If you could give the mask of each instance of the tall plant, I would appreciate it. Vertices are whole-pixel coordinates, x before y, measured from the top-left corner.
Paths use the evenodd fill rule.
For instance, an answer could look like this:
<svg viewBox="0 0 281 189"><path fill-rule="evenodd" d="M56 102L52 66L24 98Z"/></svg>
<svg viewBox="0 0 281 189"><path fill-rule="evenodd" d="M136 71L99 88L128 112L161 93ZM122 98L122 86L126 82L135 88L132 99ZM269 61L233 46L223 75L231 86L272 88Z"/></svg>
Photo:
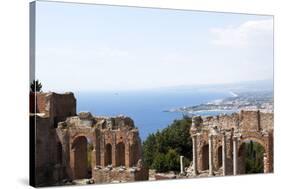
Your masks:
<svg viewBox="0 0 281 189"><path fill-rule="evenodd" d="M33 92L41 92L42 88L42 86L41 82L38 81L40 80L33 80L31 84L30 85L30 91Z"/></svg>

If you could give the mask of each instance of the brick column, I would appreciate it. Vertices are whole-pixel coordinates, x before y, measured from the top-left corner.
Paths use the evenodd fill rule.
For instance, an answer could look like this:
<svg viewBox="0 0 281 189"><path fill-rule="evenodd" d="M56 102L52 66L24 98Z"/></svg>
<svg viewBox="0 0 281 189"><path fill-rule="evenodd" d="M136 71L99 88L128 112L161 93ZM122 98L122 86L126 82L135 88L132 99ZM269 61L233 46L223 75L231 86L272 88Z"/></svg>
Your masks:
<svg viewBox="0 0 281 189"><path fill-rule="evenodd" d="M209 175L212 176L213 174L213 148L212 139L212 135L210 135L209 138Z"/></svg>
<svg viewBox="0 0 281 189"><path fill-rule="evenodd" d="M235 136L233 139L233 175L237 175L237 139Z"/></svg>
<svg viewBox="0 0 281 189"><path fill-rule="evenodd" d="M92 169L96 167L97 165L97 159L96 154L97 156L96 149L96 148L95 145L92 151L92 159L91 166L92 164Z"/></svg>
<svg viewBox="0 0 281 189"><path fill-rule="evenodd" d="M130 163L130 144L131 143L127 142L125 144L125 167L129 168L131 166Z"/></svg>
<svg viewBox="0 0 281 189"><path fill-rule="evenodd" d="M116 136L115 132L113 136L112 149L112 167L116 167Z"/></svg>
<svg viewBox="0 0 281 189"><path fill-rule="evenodd" d="M101 140L101 146L100 150L101 158L100 156L101 160L101 166L104 167L105 165L105 139L104 135L102 135Z"/></svg>
<svg viewBox="0 0 281 189"><path fill-rule="evenodd" d="M269 154L265 153L264 152L263 157L264 171L264 173L269 173L269 166L267 165L269 165L268 161L268 157L267 159L268 155Z"/></svg>
<svg viewBox="0 0 281 189"><path fill-rule="evenodd" d="M192 136L192 142L193 146L192 150L193 148L193 174L196 175L198 174L197 165L197 136L195 135Z"/></svg>
<svg viewBox="0 0 281 189"><path fill-rule="evenodd" d="M70 174L71 179L74 179L75 177L75 170L74 172L75 167L74 164L75 164L74 160L75 162L74 158L75 160L75 149L70 149L70 162L71 176Z"/></svg>
<svg viewBox="0 0 281 189"><path fill-rule="evenodd" d="M100 135L99 130L98 132L96 128L95 130L93 142L94 146L93 153L95 164L96 165L91 168L95 168L97 166L101 166L101 161L100 146Z"/></svg>
<svg viewBox="0 0 281 189"><path fill-rule="evenodd" d="M264 173L272 173L273 171L273 149L274 151L273 146L273 133L269 133L267 137L268 137L266 146L265 146L264 163Z"/></svg>
<svg viewBox="0 0 281 189"><path fill-rule="evenodd" d="M226 174L226 137L223 133L222 140L222 162L223 176L227 175Z"/></svg>

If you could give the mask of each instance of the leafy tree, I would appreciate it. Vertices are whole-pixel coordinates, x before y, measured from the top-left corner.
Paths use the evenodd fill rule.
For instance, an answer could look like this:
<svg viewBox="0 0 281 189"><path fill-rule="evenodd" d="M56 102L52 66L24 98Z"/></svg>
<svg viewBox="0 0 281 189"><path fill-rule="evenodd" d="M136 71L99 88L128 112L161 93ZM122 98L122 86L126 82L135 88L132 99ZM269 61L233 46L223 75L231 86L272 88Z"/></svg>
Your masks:
<svg viewBox="0 0 281 189"><path fill-rule="evenodd" d="M147 139L143 144L144 163L147 165L152 165L153 162L155 158L156 152L155 154L156 148L156 138L154 134L149 134L148 138Z"/></svg>
<svg viewBox="0 0 281 189"><path fill-rule="evenodd" d="M42 86L42 84L38 81L40 80L33 80L31 84L30 85L30 91L33 92L41 92Z"/></svg>
<svg viewBox="0 0 281 189"><path fill-rule="evenodd" d="M165 155L166 159L166 163L167 163L168 170L174 170L178 171L180 168L180 155L176 152L177 151L173 149L169 149L168 153Z"/></svg>
<svg viewBox="0 0 281 189"><path fill-rule="evenodd" d="M245 161L245 172L248 173L263 173L263 168L264 170L263 164L263 160L264 148L258 143L251 141L249 143L245 143L245 149L246 151L245 156L246 154Z"/></svg>
<svg viewBox="0 0 281 189"><path fill-rule="evenodd" d="M180 163L179 159L180 155L184 155L186 166L190 163L192 156L192 141L190 136L189 131L191 124L191 119L187 117L182 117L184 118L180 120L176 120L170 125L166 128L160 131L159 130L154 134L150 134L144 142L143 145L143 149L144 163L149 167L154 169L158 172L175 171L179 171L180 167Z"/></svg>
<svg viewBox="0 0 281 189"><path fill-rule="evenodd" d="M155 156L155 158L152 165L151 166L152 168L156 170L156 172L167 172L169 170L168 167L168 166L165 154L161 153L157 153Z"/></svg>
<svg viewBox="0 0 281 189"><path fill-rule="evenodd" d="M171 149L170 148L167 154L159 153L156 154L155 158L151 167L154 169L156 169L157 172L161 172L174 171L178 171L180 168L180 162L179 158L181 157L179 155L175 150Z"/></svg>

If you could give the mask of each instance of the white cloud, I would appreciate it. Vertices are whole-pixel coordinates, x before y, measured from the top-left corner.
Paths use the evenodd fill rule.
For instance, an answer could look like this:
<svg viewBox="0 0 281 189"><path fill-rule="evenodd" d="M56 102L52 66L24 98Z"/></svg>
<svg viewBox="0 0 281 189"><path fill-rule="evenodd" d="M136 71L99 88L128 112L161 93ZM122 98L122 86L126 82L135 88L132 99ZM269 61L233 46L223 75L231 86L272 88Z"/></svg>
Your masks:
<svg viewBox="0 0 281 189"><path fill-rule="evenodd" d="M209 30L213 34L214 38L211 42L216 45L222 46L242 48L252 46L266 46L272 44L273 38L273 20L271 19L266 19L268 20L263 20L247 21L240 25L235 27L233 26L229 26L222 28L213 28Z"/></svg>

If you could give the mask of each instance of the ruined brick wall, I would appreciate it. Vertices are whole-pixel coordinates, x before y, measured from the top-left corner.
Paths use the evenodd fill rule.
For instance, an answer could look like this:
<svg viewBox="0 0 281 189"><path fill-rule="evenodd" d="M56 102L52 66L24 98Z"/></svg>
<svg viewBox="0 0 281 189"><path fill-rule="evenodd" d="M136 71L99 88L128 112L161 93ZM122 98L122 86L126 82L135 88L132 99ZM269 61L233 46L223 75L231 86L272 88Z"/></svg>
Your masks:
<svg viewBox="0 0 281 189"><path fill-rule="evenodd" d="M273 132L273 126L274 118L273 114L265 113L263 113L261 112L259 117L260 121L261 129L270 131L271 129Z"/></svg>
<svg viewBox="0 0 281 189"><path fill-rule="evenodd" d="M30 113L47 113L48 110L47 110L45 98L46 98L47 93L38 92L34 93L36 92L30 92L29 97L29 103L30 109Z"/></svg>
<svg viewBox="0 0 281 189"><path fill-rule="evenodd" d="M37 113L45 114L45 116L49 117L54 120L56 124L57 123L66 119L66 117L72 116L76 115L76 100L73 93L67 92L69 93L59 94L51 92L47 93L39 92L35 92L37 93L30 93L30 113ZM36 110L36 112L35 111L31 110Z"/></svg>
<svg viewBox="0 0 281 189"><path fill-rule="evenodd" d="M51 93L30 93L30 127L31 133L35 133L35 182L38 186L42 185L53 184L59 180L65 178L65 174L64 167L61 162L62 162L60 151L60 143L55 127L56 127L55 122L57 115L64 120L70 114L69 111L56 111L56 109L60 109L60 107L67 109L69 108L71 112L71 116L76 114L76 100L72 93L61 94ZM34 99L36 94L36 102Z"/></svg>
<svg viewBox="0 0 281 189"><path fill-rule="evenodd" d="M127 182L134 181L135 173L133 172L131 173L130 171L122 169L110 169L112 170L106 169L98 169L97 167L93 173L93 177L95 181L95 183L104 183L121 182Z"/></svg>
<svg viewBox="0 0 281 189"><path fill-rule="evenodd" d="M46 96L49 94L45 93L41 93L37 92L39 93L35 93L36 103L36 113L46 113L44 114L49 115L50 110L51 111L46 101L47 101Z"/></svg>
<svg viewBox="0 0 281 189"><path fill-rule="evenodd" d="M52 93L52 95L50 97L51 112L54 119L55 124L59 123L57 122L65 121L66 117L73 116L77 115L76 114L76 100L73 93L68 93L60 94Z"/></svg>
<svg viewBox="0 0 281 189"><path fill-rule="evenodd" d="M49 151L48 144L49 138L49 134L50 120L47 118L42 118L38 116L33 115L32 117L31 115L31 123L36 123L29 125L35 130L34 132L36 136L35 139L35 172L36 178L35 183L38 185L42 183L46 182L46 180L49 180L49 175L50 175L48 170L50 165L50 158L48 153L45 153Z"/></svg>
<svg viewBox="0 0 281 189"><path fill-rule="evenodd" d="M85 111L76 116L68 117L66 121L60 122L57 131L59 138L63 144L65 164L67 171L68 177L72 179L77 179L77 171L76 164L82 165L84 162L83 158L76 157L74 144L77 138L82 137L86 138L89 144L93 145L92 156L92 177L95 182L110 182L117 179L124 181L137 180L141 180L148 179L148 170L143 168L133 173L127 171L130 169L136 167L141 157L141 141L139 136L138 129L135 128L133 120L128 117L121 116L113 117L95 117ZM117 174L116 169L118 167L125 170ZM108 166L110 170L107 170Z"/></svg>
<svg viewBox="0 0 281 189"><path fill-rule="evenodd" d="M235 141L237 156L237 174L243 174L245 171L245 155L243 149L243 144L248 141L251 140L262 145L265 151L264 166L264 172L273 172L273 113L265 113L258 111L242 111L239 113L235 113L231 115L225 115L205 117L194 117L190 132L193 137L193 141L196 146L196 165L199 171L209 170L211 160L213 171L218 171L222 166L222 153L224 153L225 160L225 174L232 175L234 171L234 161L233 157L234 149L234 143ZM225 152L222 152L222 147L225 143ZM209 146L211 141L211 147Z"/></svg>
<svg viewBox="0 0 281 189"><path fill-rule="evenodd" d="M93 177L94 180L98 182L108 177L112 180L118 179L123 181L140 180L148 179L148 170L144 168L139 168L134 173L128 172L129 168L135 168L141 158L141 141L139 137L138 129L135 128L132 118L122 116L112 117L94 117L89 113L81 113L76 117L76 100L73 93L58 94L54 93L34 93L36 96L35 104L30 103L31 107L36 107L36 113L32 112L31 117L36 120L36 126L31 124L32 129L35 129L36 141L36 159L35 163L36 171L36 185L51 185L64 179L76 179ZM107 166L118 167L123 167L126 171L119 175L114 171L101 173L101 170L95 174L95 168L99 167L106 168ZM87 160L87 153L85 150L88 144L93 144L91 170L88 169ZM29 98L33 101L34 95Z"/></svg>
<svg viewBox="0 0 281 189"><path fill-rule="evenodd" d="M95 183L111 183L139 181L148 180L148 170L144 168L139 169L133 168L128 169L124 168L115 168L111 169L105 168L95 168L95 170L93 173L93 177L95 181Z"/></svg>

